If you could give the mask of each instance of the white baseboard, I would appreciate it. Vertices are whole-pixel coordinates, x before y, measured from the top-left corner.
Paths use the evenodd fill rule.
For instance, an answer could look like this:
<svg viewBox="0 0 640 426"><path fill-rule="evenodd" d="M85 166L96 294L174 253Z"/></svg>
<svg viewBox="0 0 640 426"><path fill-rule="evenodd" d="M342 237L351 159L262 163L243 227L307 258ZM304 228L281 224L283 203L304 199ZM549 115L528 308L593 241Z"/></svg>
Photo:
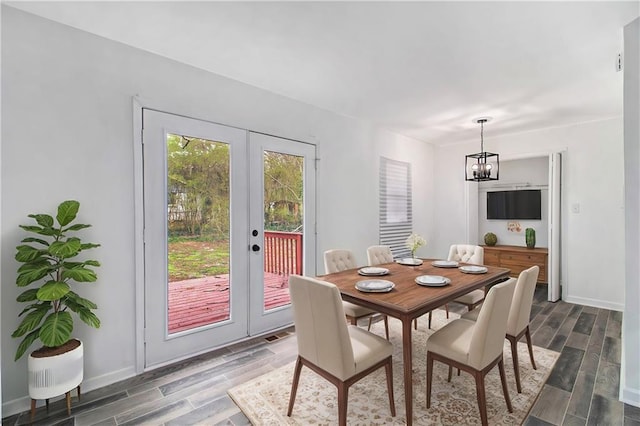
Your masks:
<svg viewBox="0 0 640 426"><path fill-rule="evenodd" d="M623 312L624 310L624 304L616 303L609 302L596 299L585 298L566 295L568 296L562 298L564 301L570 303L582 305L611 310Z"/></svg>
<svg viewBox="0 0 640 426"><path fill-rule="evenodd" d="M622 389L620 400L621 401L627 404L634 405L632 406L640 407L640 389L634 389L626 387Z"/></svg>
<svg viewBox="0 0 640 426"><path fill-rule="evenodd" d="M84 394L91 391L117 382L135 376L135 368L130 367L120 370L84 380L81 385L82 393ZM9 416L30 410L30 397L27 395L2 404L2 416L5 417Z"/></svg>

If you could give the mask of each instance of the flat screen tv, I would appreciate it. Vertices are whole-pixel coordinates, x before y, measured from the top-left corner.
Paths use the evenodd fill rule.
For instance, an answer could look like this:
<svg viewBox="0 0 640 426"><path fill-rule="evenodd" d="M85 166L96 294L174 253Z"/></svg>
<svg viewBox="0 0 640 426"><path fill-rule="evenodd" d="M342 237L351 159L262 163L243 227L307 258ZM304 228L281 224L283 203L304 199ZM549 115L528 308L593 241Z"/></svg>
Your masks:
<svg viewBox="0 0 640 426"><path fill-rule="evenodd" d="M487 192L487 219L508 219L537 220L541 219L541 190L511 190L509 191L503 191Z"/></svg>

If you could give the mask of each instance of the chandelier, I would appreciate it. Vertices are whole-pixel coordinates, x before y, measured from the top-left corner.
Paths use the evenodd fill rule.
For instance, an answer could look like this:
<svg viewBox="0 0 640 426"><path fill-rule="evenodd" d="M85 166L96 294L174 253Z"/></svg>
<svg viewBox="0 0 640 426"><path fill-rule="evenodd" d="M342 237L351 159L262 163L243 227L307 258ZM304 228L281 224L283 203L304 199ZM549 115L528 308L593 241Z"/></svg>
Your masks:
<svg viewBox="0 0 640 426"><path fill-rule="evenodd" d="M465 180L480 182L482 181L499 180L499 155L494 153L484 151L484 143L483 138L484 124L492 119L490 117L484 117L480 118L474 119L475 122L481 125L481 152L467 155L465 157Z"/></svg>

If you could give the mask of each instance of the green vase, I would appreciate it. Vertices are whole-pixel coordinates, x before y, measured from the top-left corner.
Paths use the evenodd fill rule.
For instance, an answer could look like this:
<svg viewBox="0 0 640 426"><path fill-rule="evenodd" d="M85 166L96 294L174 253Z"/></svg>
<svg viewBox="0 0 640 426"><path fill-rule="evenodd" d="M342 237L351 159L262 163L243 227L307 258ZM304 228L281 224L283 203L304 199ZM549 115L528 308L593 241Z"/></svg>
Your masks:
<svg viewBox="0 0 640 426"><path fill-rule="evenodd" d="M531 248L530 249L535 247L536 240L535 235L535 230L532 228L526 228L525 233L525 239L527 248Z"/></svg>

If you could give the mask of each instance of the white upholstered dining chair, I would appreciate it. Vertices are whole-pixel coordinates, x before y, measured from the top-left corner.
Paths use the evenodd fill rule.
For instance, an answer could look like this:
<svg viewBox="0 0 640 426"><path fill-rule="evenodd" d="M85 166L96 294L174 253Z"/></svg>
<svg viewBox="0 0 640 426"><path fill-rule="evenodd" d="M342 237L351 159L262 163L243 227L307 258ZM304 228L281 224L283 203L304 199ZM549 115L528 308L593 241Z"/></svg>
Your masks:
<svg viewBox="0 0 640 426"><path fill-rule="evenodd" d="M353 269L357 267L356 261L354 255L350 250L342 249L332 249L324 252L324 261L325 271L327 274L339 272L349 269ZM354 325L357 325L357 321L361 318L369 317L368 329L369 331L372 323L372 317L379 313L375 311L347 301L342 302L346 318ZM388 319L386 315L383 315L385 330L385 334L388 340L389 338Z"/></svg>
<svg viewBox="0 0 640 426"><path fill-rule="evenodd" d="M477 397L482 425L487 425L486 396L484 383L486 374L497 364L498 366L505 400L509 412L513 412L507 388L503 358L503 345L509 312L516 282L513 277L508 280L494 286L490 289L478 315L477 322L461 318L452 321L428 337L426 345L427 353L426 398L427 409L431 404L431 388L433 377L433 369L434 361L441 361L449 366L449 381L451 380L452 366L468 372L475 377Z"/></svg>
<svg viewBox="0 0 640 426"><path fill-rule="evenodd" d="M374 246L367 247L367 257L369 266L375 266L380 264L391 263L394 261L393 255L389 246L383 245L378 245Z"/></svg>
<svg viewBox="0 0 640 426"><path fill-rule="evenodd" d="M510 341L516 386L518 394L522 392L520 379L517 346L517 342L525 335L532 367L537 369L534 359L530 332L529 327L531 308L539 272L539 268L537 265L521 272L518 277L507 322L506 335L505 337ZM462 318L476 321L480 313L480 309L475 309L463 315Z"/></svg>
<svg viewBox="0 0 640 426"><path fill-rule="evenodd" d="M476 245L459 244L455 244L450 247L449 255L447 260L467 263L477 265L482 265L484 262L484 248ZM484 290L478 289L480 290L474 290L466 294L455 299L455 302L466 305L469 311L473 310L476 307L484 300L485 294Z"/></svg>
<svg viewBox="0 0 640 426"><path fill-rule="evenodd" d="M386 371L387 386L391 415L396 416L393 392L392 359L393 346L390 342L372 333L354 326L348 326L344 319L344 312L339 290L334 284L292 274L289 279L289 285L298 349L298 355L295 368L287 414L291 416L293 410L301 369L306 366L336 386L338 390L338 425L346 425L348 395L349 387L367 375L380 368L384 367Z"/></svg>

